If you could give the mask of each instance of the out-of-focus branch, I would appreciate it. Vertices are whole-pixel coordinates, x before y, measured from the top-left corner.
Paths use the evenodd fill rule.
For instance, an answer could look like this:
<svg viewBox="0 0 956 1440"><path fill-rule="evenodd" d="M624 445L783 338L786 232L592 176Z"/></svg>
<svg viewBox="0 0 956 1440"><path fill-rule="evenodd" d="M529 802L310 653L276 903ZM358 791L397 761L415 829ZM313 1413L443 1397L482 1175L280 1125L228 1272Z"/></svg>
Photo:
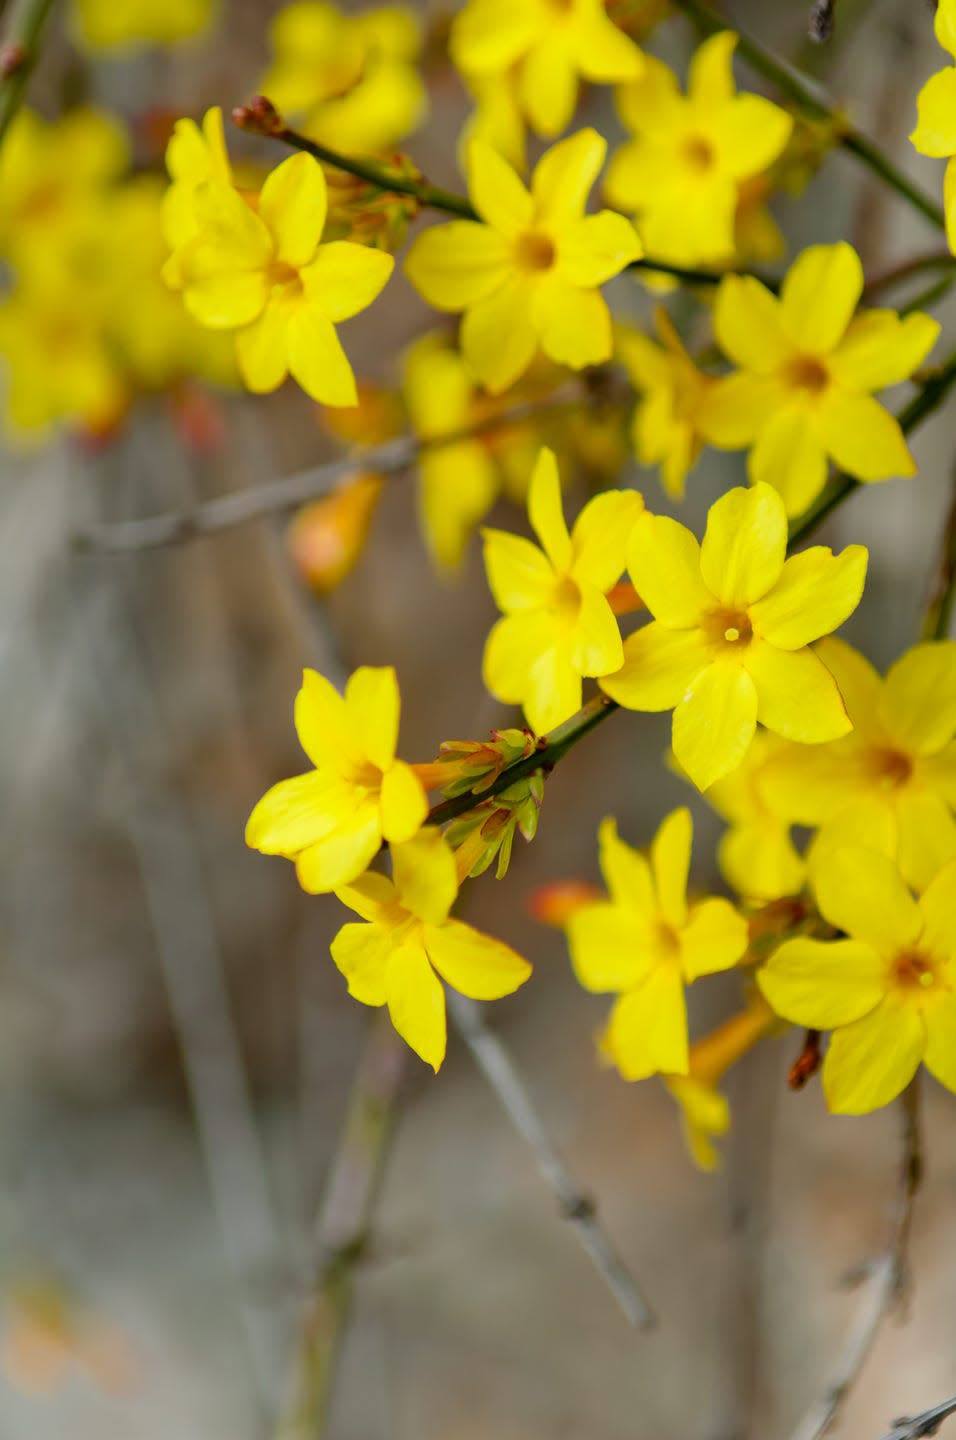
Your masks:
<svg viewBox="0 0 956 1440"><path fill-rule="evenodd" d="M956 470L954 470L953 491L944 531L936 579L922 629L922 639L927 640L940 640L948 637L956 593Z"/></svg>
<svg viewBox="0 0 956 1440"><path fill-rule="evenodd" d="M496 1034L484 1024L479 1005L450 990L447 994L448 1010L457 1029L516 1130L529 1146L541 1175L558 1202L561 1211L630 1322L641 1329L654 1325L654 1317L633 1276L616 1251L597 1217L593 1200L580 1189L554 1145L506 1048Z"/></svg>
<svg viewBox="0 0 956 1440"><path fill-rule="evenodd" d="M424 438L408 434L278 480L222 496L184 511L163 513L152 517L86 526L75 535L78 547L107 551L124 552L155 548L226 530L272 514L285 512L331 491L337 484L357 470L371 470L384 474L397 474L413 465L421 454L539 419L548 419L580 409L583 399L524 403L446 435Z"/></svg>
<svg viewBox="0 0 956 1440"><path fill-rule="evenodd" d="M900 1296L905 1284L907 1252L914 1200L922 1178L923 1161L919 1111L919 1079L918 1074L901 1097L902 1127L902 1157L895 1213L886 1250L867 1270L866 1292L844 1348L822 1398L810 1408L792 1435L791 1440L822 1440L834 1424L841 1406L857 1379L883 1322Z"/></svg>
<svg viewBox="0 0 956 1440"><path fill-rule="evenodd" d="M11 123L22 103L28 82L37 60L44 31L56 0L19 0L0 49L0 145L4 139Z"/></svg>
<svg viewBox="0 0 956 1440"><path fill-rule="evenodd" d="M867 278L862 297L865 303L869 303L881 292L902 283L916 276L941 270L953 270L956 265L956 257L947 250L940 249L914 256L877 273Z"/></svg>
<svg viewBox="0 0 956 1440"><path fill-rule="evenodd" d="M314 1275L297 1329L297 1347L280 1417L272 1440L318 1440L324 1431L336 1356L350 1307L354 1269L363 1256L386 1159L408 1050L393 1028L386 1012L373 1016L352 1091L341 1139L331 1167L316 1226Z"/></svg>
<svg viewBox="0 0 956 1440"><path fill-rule="evenodd" d="M703 0L673 0L674 5L686 14L700 30L709 35L731 27L738 33L738 53L755 70L766 78L811 117L831 124L837 142L894 190L937 228L945 229L945 218L941 207L910 180L868 137L851 125L813 81L786 63L755 39L729 23L727 19Z"/></svg>
<svg viewBox="0 0 956 1440"><path fill-rule="evenodd" d="M924 1437L936 1435L944 1419L956 1413L956 1397L952 1397L911 1418L903 1417L894 1422L894 1428L884 1436L881 1440L920 1440Z"/></svg>

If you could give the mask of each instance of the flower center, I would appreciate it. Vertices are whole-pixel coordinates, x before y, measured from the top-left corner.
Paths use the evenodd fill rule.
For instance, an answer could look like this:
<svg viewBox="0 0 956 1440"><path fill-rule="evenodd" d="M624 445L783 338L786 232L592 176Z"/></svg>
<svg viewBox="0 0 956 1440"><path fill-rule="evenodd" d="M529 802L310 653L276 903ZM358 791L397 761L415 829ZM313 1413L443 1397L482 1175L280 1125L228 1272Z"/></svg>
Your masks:
<svg viewBox="0 0 956 1440"><path fill-rule="evenodd" d="M875 747L868 757L870 771L877 784L883 789L894 790L901 788L909 781L913 773L913 763L909 756L891 748L880 749Z"/></svg>
<svg viewBox="0 0 956 1440"><path fill-rule="evenodd" d="M680 955L680 942L678 934L674 927L662 921L656 925L656 942L662 958L673 961L678 959Z"/></svg>
<svg viewBox="0 0 956 1440"><path fill-rule="evenodd" d="M720 608L711 612L706 620L705 631L711 643L728 648L746 648L753 636L752 623L747 612Z"/></svg>
<svg viewBox="0 0 956 1440"><path fill-rule="evenodd" d="M378 791L381 787L383 775L380 769L370 761L364 761L355 765L354 769L350 778L353 784L364 788L370 791Z"/></svg>
<svg viewBox="0 0 956 1440"><path fill-rule="evenodd" d="M716 162L716 153L712 144L704 135L689 135L684 140L682 150L684 161L690 168L699 172L705 172L711 170Z"/></svg>
<svg viewBox="0 0 956 1440"><path fill-rule="evenodd" d="M276 260L269 266L267 274L268 283L274 287L283 287L293 285L302 287L298 270L289 263Z"/></svg>
<svg viewBox="0 0 956 1440"><path fill-rule="evenodd" d="M899 953L892 962L892 977L896 985L904 989L918 992L930 989L938 983L937 967L933 957L914 949Z"/></svg>
<svg viewBox="0 0 956 1440"><path fill-rule="evenodd" d="M556 617L568 624L573 624L577 619L580 610L581 598L580 591L574 580L569 577L563 577L554 586L549 607Z"/></svg>
<svg viewBox="0 0 956 1440"><path fill-rule="evenodd" d="M827 387L830 377L827 369L823 362L814 356L799 355L790 360L786 369L786 378L793 387L807 391L813 394L819 394Z"/></svg>
<svg viewBox="0 0 956 1440"><path fill-rule="evenodd" d="M540 232L528 231L519 236L516 243L516 260L521 268L532 271L544 271L550 269L555 262L556 254L554 243L548 236Z"/></svg>

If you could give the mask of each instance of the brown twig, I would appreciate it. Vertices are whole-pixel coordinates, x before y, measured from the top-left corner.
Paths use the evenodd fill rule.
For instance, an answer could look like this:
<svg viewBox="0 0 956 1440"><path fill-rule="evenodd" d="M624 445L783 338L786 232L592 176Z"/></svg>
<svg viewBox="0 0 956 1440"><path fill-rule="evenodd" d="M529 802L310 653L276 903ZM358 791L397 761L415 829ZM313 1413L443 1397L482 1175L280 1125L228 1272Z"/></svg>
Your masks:
<svg viewBox="0 0 956 1440"><path fill-rule="evenodd" d="M843 1402L857 1380L883 1322L901 1296L906 1280L906 1260L914 1201L921 1181L923 1164L919 1114L919 1078L918 1074L904 1092L899 1103L902 1113L902 1157L895 1212L887 1248L869 1269L867 1290L843 1350L822 1398L808 1410L792 1435L791 1440L822 1440L834 1423Z"/></svg>
<svg viewBox="0 0 956 1440"><path fill-rule="evenodd" d="M881 1440L920 1440L924 1437L935 1435L944 1420L956 1413L956 1396L951 1398L913 1417L902 1417L893 1422L893 1429Z"/></svg>

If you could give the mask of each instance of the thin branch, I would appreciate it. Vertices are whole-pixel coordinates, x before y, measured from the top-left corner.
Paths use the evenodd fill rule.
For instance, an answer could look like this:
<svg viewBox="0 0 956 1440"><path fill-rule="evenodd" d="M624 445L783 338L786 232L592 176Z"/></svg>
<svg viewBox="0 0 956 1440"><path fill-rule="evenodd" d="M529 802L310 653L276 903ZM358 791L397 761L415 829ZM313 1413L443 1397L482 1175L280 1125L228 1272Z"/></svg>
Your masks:
<svg viewBox="0 0 956 1440"><path fill-rule="evenodd" d="M630 1322L638 1328L650 1328L656 1321L633 1276L615 1250L606 1232L598 1221L593 1200L580 1189L549 1136L510 1055L498 1036L484 1024L479 1005L450 990L446 993L448 1009L455 1026L516 1130L528 1145L545 1182L558 1202L561 1211Z"/></svg>
<svg viewBox="0 0 956 1440"><path fill-rule="evenodd" d="M918 1074L904 1092L900 1102L902 1117L902 1158L895 1214L886 1250L869 1270L867 1290L845 1345L823 1397L806 1413L790 1440L821 1440L830 1430L846 1397L857 1380L883 1322L899 1298L905 1283L906 1258L915 1197L921 1181L923 1164L919 1114L919 1078Z"/></svg>
<svg viewBox="0 0 956 1440"><path fill-rule="evenodd" d="M44 30L52 12L55 0L20 0L0 49L0 145L4 139L10 126L22 103L29 80L37 61Z"/></svg>
<svg viewBox="0 0 956 1440"><path fill-rule="evenodd" d="M940 249L918 255L890 267L867 279L862 296L863 301L867 303L884 290L893 287L921 274L938 270L952 270L956 265L956 257L947 250Z"/></svg>
<svg viewBox="0 0 956 1440"><path fill-rule="evenodd" d="M363 157L354 157L332 149L298 132L286 124L266 96L257 96L250 105L237 107L232 111L232 118L239 128L280 142L311 155L322 163L364 180L381 191L401 194L415 199L420 205L472 221L480 221L481 217L467 198L404 172ZM687 267L644 257L630 262L626 268L630 270L645 270L670 276L686 284L717 285L729 270ZM758 272L749 270L737 272L753 275L775 292L778 287L778 280Z"/></svg>
<svg viewBox="0 0 956 1440"><path fill-rule="evenodd" d="M129 552L162 547L229 529L272 514L285 512L325 494L357 470L373 470L383 474L397 474L411 467L423 452L436 450L541 418L551 418L578 410L580 401L527 402L447 434L425 438L408 434L272 482L219 497L185 511L169 512L147 518L87 526L76 533L75 542L79 548L116 552Z"/></svg>
<svg viewBox="0 0 956 1440"><path fill-rule="evenodd" d="M928 606L922 630L922 639L927 640L942 640L949 636L953 609L956 598L956 472L953 481L953 492L945 526L937 575L932 596Z"/></svg>
<svg viewBox="0 0 956 1440"><path fill-rule="evenodd" d="M732 27L738 35L738 53L755 70L769 80L811 117L831 125L838 143L887 184L936 227L945 230L945 218L941 207L917 186L864 134L851 125L814 82L787 64L752 37L743 32L702 0L672 0L676 7L685 13L702 32L709 35Z"/></svg>
<svg viewBox="0 0 956 1440"><path fill-rule="evenodd" d="M272 1440L318 1440L324 1431L337 1353L350 1308L355 1268L363 1256L387 1156L408 1050L393 1028L385 1012L373 1016L350 1098L343 1131L329 1174L315 1232L316 1258L314 1275L297 1329L297 1349L280 1416Z"/></svg>
<svg viewBox="0 0 956 1440"><path fill-rule="evenodd" d="M881 1440L920 1440L924 1437L935 1435L945 1419L956 1413L956 1396L951 1398L911 1418L903 1417L894 1422L894 1428Z"/></svg>

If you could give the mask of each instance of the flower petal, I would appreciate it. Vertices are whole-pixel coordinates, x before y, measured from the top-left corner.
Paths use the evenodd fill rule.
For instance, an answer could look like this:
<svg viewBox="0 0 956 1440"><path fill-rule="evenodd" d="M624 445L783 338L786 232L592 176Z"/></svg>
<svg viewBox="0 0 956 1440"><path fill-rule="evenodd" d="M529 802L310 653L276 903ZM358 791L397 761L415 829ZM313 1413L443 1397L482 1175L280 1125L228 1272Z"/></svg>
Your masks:
<svg viewBox="0 0 956 1440"><path fill-rule="evenodd" d="M303 849L334 829L341 813L348 813L353 803L353 793L338 775L322 771L311 771L306 774L283 780L270 788L253 809L245 828L245 844L263 854L283 855L292 859Z"/></svg>
<svg viewBox="0 0 956 1440"><path fill-rule="evenodd" d="M374 247L342 241L320 245L313 261L300 272L308 298L334 323L339 323L367 308L383 289L392 274L395 262L392 256Z"/></svg>
<svg viewBox="0 0 956 1440"><path fill-rule="evenodd" d="M444 989L428 959L423 945L419 942L391 949L386 964L386 986L389 1014L395 1029L415 1052L437 1072L444 1058L447 1041Z"/></svg>
<svg viewBox="0 0 956 1440"><path fill-rule="evenodd" d="M378 924L348 923L339 930L330 945L332 959L347 981L349 994L364 1004L377 1007L386 1004L386 968L388 956L394 944L389 928Z"/></svg>
<svg viewBox="0 0 956 1440"><path fill-rule="evenodd" d="M956 641L941 641L920 644L909 650L888 671L878 706L878 716L888 732L907 749L918 754L934 754L950 741L956 731Z"/></svg>
<svg viewBox="0 0 956 1440"><path fill-rule="evenodd" d="M435 827L425 827L409 840L392 846L392 861L393 877L399 903L412 914L432 925L441 925L446 919L458 894L458 883L454 857L441 832Z"/></svg>
<svg viewBox="0 0 956 1440"><path fill-rule="evenodd" d="M395 887L391 880L383 874L368 870L348 884L337 888L335 894L337 899L365 920L378 925L387 924L396 901Z"/></svg>
<svg viewBox="0 0 956 1440"><path fill-rule="evenodd" d="M425 947L431 962L445 981L461 994L476 1000L492 1000L514 993L531 975L531 965L509 946L461 922L449 919L440 925L426 925L424 932Z"/></svg>
<svg viewBox="0 0 956 1440"><path fill-rule="evenodd" d="M686 1008L683 984L677 967L664 964L655 967L639 987L621 996L613 1008L602 1045L625 1080L639 1080L656 1073L683 1074L688 1073L688 1045Z"/></svg>
<svg viewBox="0 0 956 1440"><path fill-rule="evenodd" d="M383 777L380 795L380 817L383 838L391 843L407 841L415 834L424 822L428 812L427 797L421 783L410 766L397 759L386 771Z"/></svg>
<svg viewBox="0 0 956 1440"><path fill-rule="evenodd" d="M757 484L751 488L737 487L727 492L711 506L701 550L701 574L709 590L729 607L745 607L760 599L778 582L783 569L787 543L787 523L784 507L778 494L769 485Z"/></svg>
<svg viewBox="0 0 956 1440"><path fill-rule="evenodd" d="M747 923L730 902L721 898L712 898L695 905L680 935L681 958L685 979L691 981L702 975L720 972L733 967L741 960L747 950L749 934Z"/></svg>
<svg viewBox="0 0 956 1440"><path fill-rule="evenodd" d="M776 378L738 371L707 386L696 414L696 423L701 435L710 443L720 448L739 449L751 444L777 411L781 394L781 386Z"/></svg>
<svg viewBox="0 0 956 1440"><path fill-rule="evenodd" d="M682 629L696 626L704 613L713 607L714 596L705 585L701 576L700 546L690 530L675 520L645 511L635 521L627 549L628 570L636 589L650 612L659 621L670 628Z"/></svg>
<svg viewBox="0 0 956 1440"><path fill-rule="evenodd" d="M618 837L616 821L613 817L607 817L602 821L599 831L599 857L601 870L610 894L616 905L644 918L649 925L657 916L657 900L654 890L650 865L646 858ZM627 988L623 985L611 988Z"/></svg>
<svg viewBox="0 0 956 1440"><path fill-rule="evenodd" d="M546 277L533 292L530 315L542 348L551 360L574 369L580 369L609 360L613 349L613 337L610 313L600 291L569 284L556 271L553 276Z"/></svg>
<svg viewBox="0 0 956 1440"><path fill-rule="evenodd" d="M300 852L295 860L298 883L309 894L326 893L348 884L365 870L379 849L381 842L380 824L377 806L369 802L358 806L345 818L339 820L334 830Z"/></svg>
<svg viewBox="0 0 956 1440"><path fill-rule="evenodd" d="M656 621L636 630L623 643L624 666L613 675L600 678L601 689L624 708L643 711L661 711L671 709L681 701L695 679L711 662L711 652L699 630L671 630Z"/></svg>
<svg viewBox="0 0 956 1440"><path fill-rule="evenodd" d="M244 385L255 394L271 393L287 378L288 370L285 312L281 306L268 303L257 319L250 325L240 330L235 336L237 361Z"/></svg>
<svg viewBox="0 0 956 1440"><path fill-rule="evenodd" d="M777 1015L798 1025L827 1030L853 1022L872 1011L880 1004L885 992L885 963L871 946L856 940L820 941L801 937L785 941L756 974L760 990Z"/></svg>
<svg viewBox="0 0 956 1440"><path fill-rule="evenodd" d="M544 446L539 452L529 485L528 508L530 522L552 567L560 574L566 573L570 567L572 551L571 540L564 517L559 473L554 452Z"/></svg>
<svg viewBox="0 0 956 1440"><path fill-rule="evenodd" d="M835 557L828 547L816 546L788 559L774 588L749 609L754 631L775 647L788 650L797 650L839 627L856 609L862 596L869 554L864 546L850 545Z"/></svg>
<svg viewBox="0 0 956 1440"><path fill-rule="evenodd" d="M844 241L831 245L815 245L804 250L790 268L781 288L781 314L786 331L793 343L810 355L825 355L834 349L846 331L863 289L864 278L862 265L855 249Z"/></svg>
<svg viewBox="0 0 956 1440"><path fill-rule="evenodd" d="M930 77L922 87L917 97L918 122L909 138L918 152L931 157L941 158L956 155L956 67L948 66Z"/></svg>
<svg viewBox="0 0 956 1440"><path fill-rule="evenodd" d="M883 681L871 662L844 640L834 635L825 635L814 647L816 653L836 680L855 730L865 737L885 742L886 736L876 717Z"/></svg>
<svg viewBox="0 0 956 1440"><path fill-rule="evenodd" d="M782 496L787 516L800 515L822 490L827 477L827 457L812 416L803 405L790 403L775 413L759 433L748 459L748 475L753 482L770 484Z"/></svg>
<svg viewBox="0 0 956 1440"><path fill-rule="evenodd" d="M789 828L778 822L755 821L732 826L722 837L718 846L718 864L726 882L744 898L758 900L770 900L797 894L803 887L805 875L804 863L790 839Z"/></svg>
<svg viewBox="0 0 956 1440"><path fill-rule="evenodd" d="M522 702L525 714L532 729L538 735L545 734L575 713L581 706L582 691L581 676L571 663L565 645L554 644L549 648L543 650L531 666L527 680L527 692Z"/></svg>
<svg viewBox="0 0 956 1440"><path fill-rule="evenodd" d="M924 939L940 957L951 961L956 959L956 863L950 862L942 868L927 887L917 903L924 922Z"/></svg>
<svg viewBox="0 0 956 1440"><path fill-rule="evenodd" d="M714 333L721 350L738 366L757 375L772 375L784 364L792 348L783 326L779 302L764 285L752 277L727 275L719 284L714 310Z"/></svg>
<svg viewBox="0 0 956 1440"><path fill-rule="evenodd" d="M386 771L394 759L397 743L400 713L400 695L396 673L393 667L373 667L363 666L356 669L348 679L345 690L345 705L348 721L362 754L380 770Z"/></svg>
<svg viewBox="0 0 956 1440"><path fill-rule="evenodd" d="M464 310L487 298L503 285L509 277L511 261L511 247L505 238L489 226L465 220L433 226L416 237L404 262L405 273L427 303L440 310L454 312Z"/></svg>
<svg viewBox="0 0 956 1440"><path fill-rule="evenodd" d="M578 87L576 61L568 52L563 35L545 32L527 54L518 73L518 90L521 106L536 133L550 138L559 134L570 124L577 103Z"/></svg>
<svg viewBox="0 0 956 1440"><path fill-rule="evenodd" d="M811 877L821 913L831 923L855 939L865 942L882 956L890 957L917 939L922 928L922 916L892 861L872 850L846 845L816 853L811 869Z"/></svg>
<svg viewBox="0 0 956 1440"><path fill-rule="evenodd" d="M580 603L578 617L570 634L570 662L581 676L598 677L619 671L623 663L623 648L618 622L603 593L586 582L579 585Z"/></svg>
<svg viewBox="0 0 956 1440"><path fill-rule="evenodd" d="M716 110L735 98L736 90L733 76L732 61L739 37L729 29L719 31L706 39L695 49L689 65L687 87L688 95L701 111Z"/></svg>
<svg viewBox="0 0 956 1440"><path fill-rule="evenodd" d="M843 339L828 360L828 368L839 384L851 390L874 391L907 379L922 362L933 347L940 331L940 324L928 315L917 313L902 317L892 310L873 309L859 313L851 322Z"/></svg>
<svg viewBox="0 0 956 1440"><path fill-rule="evenodd" d="M333 767L338 771L351 768L360 755L344 698L326 677L313 669L307 667L303 673L302 685L295 699L294 722L299 742L310 760L316 767Z"/></svg>
<svg viewBox="0 0 956 1440"><path fill-rule="evenodd" d="M624 216L608 209L585 217L562 227L557 248L557 269L561 279L575 286L592 287L604 284L642 254L642 248L634 225Z"/></svg>
<svg viewBox="0 0 956 1440"><path fill-rule="evenodd" d="M468 190L471 200L480 217L498 233L509 238L515 237L531 225L535 208L531 196L513 168L495 149L479 140L473 140L468 147L467 156Z"/></svg>
<svg viewBox="0 0 956 1440"><path fill-rule="evenodd" d="M667 816L659 828L651 844L650 861L661 914L666 923L674 927L682 927L687 917L686 895L692 843L692 823L689 809L680 807Z"/></svg>
<svg viewBox="0 0 956 1440"><path fill-rule="evenodd" d="M938 1081L951 1091L956 1092L956 996L950 995L923 1013L927 1036L926 1046L923 1061Z"/></svg>
<svg viewBox="0 0 956 1440"><path fill-rule="evenodd" d="M530 540L505 532L487 528L482 531L484 546L484 560L489 586L499 609L506 613L540 607L546 603L555 585L554 571L547 557Z"/></svg>
<svg viewBox="0 0 956 1440"><path fill-rule="evenodd" d="M492 73L507 69L518 59L533 42L537 33L538 17L530 7L516 7L512 0L471 0L453 20L449 43L450 51L456 67L465 72Z"/></svg>
<svg viewBox="0 0 956 1440"><path fill-rule="evenodd" d="M822 1082L828 1106L834 1113L863 1114L887 1104L905 1089L920 1064L926 1045L926 1030L920 1015L912 1008L887 997L876 1010L852 1024L840 1029L832 1036L823 1067Z"/></svg>
<svg viewBox="0 0 956 1440"><path fill-rule="evenodd" d="M898 421L871 396L831 386L823 398L816 415L818 438L839 466L863 481L915 475L917 468L907 445Z"/></svg>
<svg viewBox="0 0 956 1440"><path fill-rule="evenodd" d="M530 672L543 652L555 643L554 619L543 610L523 610L499 620L492 628L486 642L483 658L483 682L490 693L504 703L522 704L529 689Z"/></svg>
<svg viewBox="0 0 956 1440"><path fill-rule="evenodd" d="M324 228L327 208L327 193L325 177L320 165L311 155L299 152L289 157L268 175L259 194L257 212L275 239L275 259L297 268L304 266L315 254Z"/></svg>
<svg viewBox="0 0 956 1440"><path fill-rule="evenodd" d="M731 772L741 763L752 741L756 726L758 703L757 691L751 678L741 666L730 663L715 663L698 673L674 712L672 742L675 756L694 784L703 792L717 779Z"/></svg>
<svg viewBox="0 0 956 1440"><path fill-rule="evenodd" d="M463 353L474 374L491 393L500 394L521 376L531 363L538 348L538 337L531 319L531 305L528 287L521 277L511 277L492 293L486 295L468 309L461 326L460 342Z"/></svg>
<svg viewBox="0 0 956 1440"><path fill-rule="evenodd" d="M560 226L562 243L568 222L579 220L585 209L589 193L603 165L606 153L606 141L595 129L588 127L551 146L540 159L534 170L531 187L537 219Z"/></svg>
<svg viewBox="0 0 956 1440"><path fill-rule="evenodd" d="M810 650L788 651L756 640L748 649L744 662L758 695L758 720L767 728L787 739L806 744L835 740L849 733L852 727L836 682L820 659Z"/></svg>
<svg viewBox="0 0 956 1440"><path fill-rule="evenodd" d="M288 322L288 342L289 368L293 377L312 398L321 404L339 407L355 406L358 398L353 371L331 322L311 305L306 303L296 307Z"/></svg>
<svg viewBox="0 0 956 1440"><path fill-rule="evenodd" d="M587 502L574 523L571 536L573 556L570 572L574 580L588 582L604 592L610 589L620 577L625 567L627 544L637 518L643 511L643 499L638 492L631 490L610 490L597 495Z"/></svg>
<svg viewBox="0 0 956 1440"><path fill-rule="evenodd" d="M767 169L779 156L787 144L793 130L793 119L787 112L763 97L751 94L741 94L714 116L712 134L722 162L737 180L754 176Z"/></svg>
<svg viewBox="0 0 956 1440"><path fill-rule="evenodd" d="M927 792L905 790L897 797L896 810L898 831L897 848L897 862L904 879L917 890L924 889L956 855L956 823L948 805L940 795Z"/></svg>

